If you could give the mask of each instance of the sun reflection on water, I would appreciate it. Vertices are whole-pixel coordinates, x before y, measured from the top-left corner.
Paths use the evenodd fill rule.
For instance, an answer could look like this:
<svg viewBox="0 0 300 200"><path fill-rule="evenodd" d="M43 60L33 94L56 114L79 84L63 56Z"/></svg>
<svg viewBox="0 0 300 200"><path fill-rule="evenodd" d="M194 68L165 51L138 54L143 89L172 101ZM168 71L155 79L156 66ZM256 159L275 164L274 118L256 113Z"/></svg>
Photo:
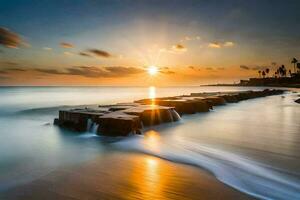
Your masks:
<svg viewBox="0 0 300 200"><path fill-rule="evenodd" d="M148 98L151 99L152 102L151 105L155 105L156 92L156 88L154 86L150 86L148 89Z"/></svg>
<svg viewBox="0 0 300 200"><path fill-rule="evenodd" d="M143 142L146 148L151 151L156 152L158 152L160 148L159 149L160 145L160 134L157 132L153 130L151 130L147 131L144 135L145 136L144 138L144 142Z"/></svg>
<svg viewBox="0 0 300 200"><path fill-rule="evenodd" d="M164 194L163 192L165 184L164 178L161 176L162 170L159 162L157 158L145 156L142 160L139 161L139 167L134 168L131 178L136 188L135 189L139 195L138 194L138 199L152 200L153 199L166 199ZM129 198L127 199L137 199L137 196L135 194Z"/></svg>

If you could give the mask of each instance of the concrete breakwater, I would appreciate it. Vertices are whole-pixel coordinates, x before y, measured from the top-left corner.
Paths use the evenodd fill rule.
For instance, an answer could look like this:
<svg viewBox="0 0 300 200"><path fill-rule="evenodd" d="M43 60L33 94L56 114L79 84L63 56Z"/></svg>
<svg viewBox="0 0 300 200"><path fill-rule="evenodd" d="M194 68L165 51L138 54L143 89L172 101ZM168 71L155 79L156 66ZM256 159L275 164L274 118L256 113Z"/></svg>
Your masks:
<svg viewBox="0 0 300 200"><path fill-rule="evenodd" d="M181 115L188 114L192 114L202 112L209 112L214 106L223 105L227 103L236 103L240 101L255 98L281 94L285 91L275 89L271 90L267 89L262 91L223 92L205 93L192 93L188 95L150 99L144 99L138 100L132 103L121 103L113 105L100 105L96 108L79 108L59 111L59 117L54 120L54 124L76 131L82 132L93 129L98 135L113 136L126 136L132 134L140 134L144 126L148 126L157 125L163 123L178 121Z"/></svg>

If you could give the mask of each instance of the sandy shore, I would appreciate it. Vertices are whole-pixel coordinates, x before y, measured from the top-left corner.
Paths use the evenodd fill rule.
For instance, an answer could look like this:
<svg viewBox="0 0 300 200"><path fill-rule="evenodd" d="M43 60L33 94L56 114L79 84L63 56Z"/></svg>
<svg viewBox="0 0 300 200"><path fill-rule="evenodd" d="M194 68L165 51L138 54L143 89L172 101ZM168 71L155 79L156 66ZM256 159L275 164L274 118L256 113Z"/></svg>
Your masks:
<svg viewBox="0 0 300 200"><path fill-rule="evenodd" d="M174 163L153 157L145 155L114 152L111 152L86 163L76 166L67 167L53 171L51 173L23 186L18 186L0 195L1 199L11 200L12 199L56 200L83 199L87 200L102 199L178 199L235 199L250 199L252 198L227 186L220 182L210 174L203 170L193 167Z"/></svg>

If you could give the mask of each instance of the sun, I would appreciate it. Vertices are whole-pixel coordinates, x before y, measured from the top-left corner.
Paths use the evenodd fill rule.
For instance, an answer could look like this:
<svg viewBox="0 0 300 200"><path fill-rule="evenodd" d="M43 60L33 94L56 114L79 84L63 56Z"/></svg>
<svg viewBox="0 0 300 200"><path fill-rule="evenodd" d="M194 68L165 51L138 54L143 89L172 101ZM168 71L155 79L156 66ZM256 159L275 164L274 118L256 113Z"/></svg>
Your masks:
<svg viewBox="0 0 300 200"><path fill-rule="evenodd" d="M158 70L159 69L155 66L149 66L148 68L148 72L151 76L155 76L153 75L157 74Z"/></svg>

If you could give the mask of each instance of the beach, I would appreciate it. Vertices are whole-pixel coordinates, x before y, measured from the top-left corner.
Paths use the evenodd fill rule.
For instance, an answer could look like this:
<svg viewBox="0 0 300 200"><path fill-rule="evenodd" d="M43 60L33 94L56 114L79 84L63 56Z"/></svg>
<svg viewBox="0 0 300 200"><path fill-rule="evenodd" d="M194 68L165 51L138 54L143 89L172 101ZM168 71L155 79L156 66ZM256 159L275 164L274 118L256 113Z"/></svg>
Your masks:
<svg viewBox="0 0 300 200"><path fill-rule="evenodd" d="M147 155L135 154L126 154L118 152L113 152L110 154L102 157L96 158L82 165L62 168L54 171L34 181L7 191L2 196L6 200L15 199L65 199L135 199L218 199L252 199L252 198L225 185L220 182L207 172L187 165L177 164Z"/></svg>
<svg viewBox="0 0 300 200"><path fill-rule="evenodd" d="M1 94L0 147L1 158L0 169L0 198L5 199L249 199L253 198L264 199L299 199L300 180L299 135L300 128L299 123L300 110L299 105L293 101L298 99L299 90L289 91L283 94L242 101L238 103L229 103L224 106L217 106L209 112L182 116L180 121L143 128L143 135L114 138L99 136L92 132L75 132L53 125L53 121L60 109L80 105L100 105L131 101L147 97L158 97L188 94L194 92L204 92L260 90L265 88L227 87L180 87L158 88L104 87L5 87L0 89Z"/></svg>

